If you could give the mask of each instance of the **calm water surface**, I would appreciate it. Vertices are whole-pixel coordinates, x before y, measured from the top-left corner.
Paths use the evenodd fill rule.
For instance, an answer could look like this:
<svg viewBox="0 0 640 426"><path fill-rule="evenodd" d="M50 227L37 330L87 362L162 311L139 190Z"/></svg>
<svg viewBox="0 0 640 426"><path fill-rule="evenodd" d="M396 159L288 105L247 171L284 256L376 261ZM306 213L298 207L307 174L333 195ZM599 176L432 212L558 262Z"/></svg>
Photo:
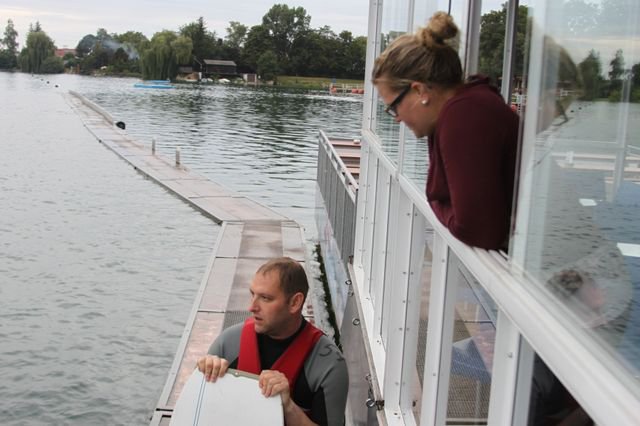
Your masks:
<svg viewBox="0 0 640 426"><path fill-rule="evenodd" d="M162 154L173 158L176 146L181 148L182 161L186 166L231 189L248 196L299 222L305 229L306 237L311 240L316 236L313 208L315 201L315 185L317 154L317 134L321 128L331 135L359 138L362 108L362 97L336 96L269 89L244 88L221 85L178 85L175 90L133 89L134 79L104 78L88 78L62 75L56 81L65 88L76 89L111 113L115 119L126 122L128 133L150 146L152 138L156 138L157 149Z"/></svg>
<svg viewBox="0 0 640 426"><path fill-rule="evenodd" d="M69 76L40 77L0 73L0 115L2 119L0 169L0 414L2 425L44 424L146 424L158 398L218 231L218 226L141 175L101 145L82 126L60 94L74 88L106 108L114 117L127 123L127 132L145 143L156 137L160 153L170 155L180 145L184 164L209 178L255 199L302 223L310 243L316 235L313 220L317 128L324 128L337 135L357 136L362 100L249 88L187 86L165 91L133 89L134 80Z"/></svg>

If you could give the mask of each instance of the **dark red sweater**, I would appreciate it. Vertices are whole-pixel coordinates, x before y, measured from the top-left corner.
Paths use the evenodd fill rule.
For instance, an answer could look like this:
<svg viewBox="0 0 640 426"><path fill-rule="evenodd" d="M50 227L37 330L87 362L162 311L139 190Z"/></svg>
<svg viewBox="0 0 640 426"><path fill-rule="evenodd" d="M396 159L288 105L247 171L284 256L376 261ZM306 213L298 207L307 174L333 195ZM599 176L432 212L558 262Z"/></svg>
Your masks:
<svg viewBox="0 0 640 426"><path fill-rule="evenodd" d="M428 138L430 160L426 191L429 202L436 215L455 237L467 244L487 249L504 248L509 232L513 194L519 122L518 116L504 102L497 90L488 84L488 79L481 78L463 86L454 97L447 101L440 112L434 134Z"/></svg>

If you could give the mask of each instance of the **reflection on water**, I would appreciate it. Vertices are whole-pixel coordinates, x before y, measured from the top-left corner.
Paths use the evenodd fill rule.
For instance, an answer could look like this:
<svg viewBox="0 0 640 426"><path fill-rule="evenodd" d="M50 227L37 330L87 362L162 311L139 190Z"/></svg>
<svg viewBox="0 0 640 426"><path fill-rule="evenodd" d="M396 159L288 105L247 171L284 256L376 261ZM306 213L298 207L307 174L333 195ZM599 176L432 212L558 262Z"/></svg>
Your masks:
<svg viewBox="0 0 640 426"><path fill-rule="evenodd" d="M161 391L219 227L135 171L95 141L65 103L59 92L73 88L105 107L115 118L126 122L128 133L145 142L156 136L160 153L172 155L175 146L181 146L183 162L192 169L270 206L306 225L307 238L313 237L313 199L316 153L315 129L323 126L331 133L357 136L361 104L359 99L218 86L199 88L187 86L165 91L133 89L134 80L52 75L48 80L21 74L0 73L1 99L0 114L3 118L0 164L0 381L0 421L3 425L96 424L146 424Z"/></svg>

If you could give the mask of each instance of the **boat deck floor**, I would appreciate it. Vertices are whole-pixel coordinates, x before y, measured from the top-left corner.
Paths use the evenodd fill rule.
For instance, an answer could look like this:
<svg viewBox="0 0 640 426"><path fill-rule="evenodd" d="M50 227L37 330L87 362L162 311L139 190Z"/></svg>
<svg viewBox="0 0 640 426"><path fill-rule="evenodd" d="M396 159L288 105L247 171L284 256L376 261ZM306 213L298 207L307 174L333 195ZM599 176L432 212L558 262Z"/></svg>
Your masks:
<svg viewBox="0 0 640 426"><path fill-rule="evenodd" d="M302 263L306 256L303 230L296 222L246 197L240 195L158 155L153 154L149 148L134 140L108 120L110 116L99 107L81 96L71 92L65 99L82 120L85 126L96 139L133 166L136 170L152 179L218 223L222 225L215 248L209 262L162 393L151 419L153 425L169 424L173 408L187 379L195 367L197 359L205 354L216 336L226 327L242 321L248 316L249 286L252 277L259 266L269 259L286 255ZM313 308L309 299L304 314L308 319L313 320Z"/></svg>

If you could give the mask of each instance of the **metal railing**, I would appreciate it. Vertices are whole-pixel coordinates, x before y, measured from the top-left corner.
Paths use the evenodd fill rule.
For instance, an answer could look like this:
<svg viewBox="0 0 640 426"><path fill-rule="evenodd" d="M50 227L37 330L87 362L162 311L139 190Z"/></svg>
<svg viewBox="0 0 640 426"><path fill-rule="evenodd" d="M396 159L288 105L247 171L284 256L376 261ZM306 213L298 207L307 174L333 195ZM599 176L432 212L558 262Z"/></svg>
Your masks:
<svg viewBox="0 0 640 426"><path fill-rule="evenodd" d="M331 144L325 132L319 131L319 146L317 174L317 180L333 232L336 241L345 267L352 261L355 237L355 219L358 184L354 178L347 170L346 166Z"/></svg>

